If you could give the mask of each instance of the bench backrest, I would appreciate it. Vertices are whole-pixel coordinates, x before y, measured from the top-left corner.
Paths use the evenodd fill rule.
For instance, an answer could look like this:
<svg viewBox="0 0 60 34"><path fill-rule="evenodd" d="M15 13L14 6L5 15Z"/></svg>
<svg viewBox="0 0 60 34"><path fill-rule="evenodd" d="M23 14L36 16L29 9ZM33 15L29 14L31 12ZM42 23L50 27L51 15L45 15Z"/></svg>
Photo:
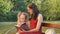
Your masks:
<svg viewBox="0 0 60 34"><path fill-rule="evenodd" d="M42 23L42 26L54 28L60 28L60 24L56 24L46 23Z"/></svg>
<svg viewBox="0 0 60 34"><path fill-rule="evenodd" d="M42 26L47 27L56 28L60 28L60 24L56 24L46 23L42 23ZM46 34L44 33L42 32L42 34Z"/></svg>

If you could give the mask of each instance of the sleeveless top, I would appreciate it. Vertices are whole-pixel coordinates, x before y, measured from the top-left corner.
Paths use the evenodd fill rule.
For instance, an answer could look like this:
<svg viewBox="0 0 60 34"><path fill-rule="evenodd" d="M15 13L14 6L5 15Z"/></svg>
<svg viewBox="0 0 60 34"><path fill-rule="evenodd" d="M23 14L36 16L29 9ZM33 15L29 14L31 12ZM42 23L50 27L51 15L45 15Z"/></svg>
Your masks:
<svg viewBox="0 0 60 34"><path fill-rule="evenodd" d="M39 19L33 19L33 17L30 21L30 29L32 29L36 28L38 20ZM42 23L39 30L39 31L34 34L42 34Z"/></svg>

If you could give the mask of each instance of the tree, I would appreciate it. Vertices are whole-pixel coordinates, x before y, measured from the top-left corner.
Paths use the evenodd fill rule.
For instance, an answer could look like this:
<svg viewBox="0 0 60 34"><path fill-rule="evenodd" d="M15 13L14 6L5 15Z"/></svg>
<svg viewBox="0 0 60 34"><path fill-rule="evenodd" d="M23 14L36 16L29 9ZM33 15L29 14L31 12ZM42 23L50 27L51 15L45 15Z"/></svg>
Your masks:
<svg viewBox="0 0 60 34"><path fill-rule="evenodd" d="M9 11L13 8L13 3L9 0L0 0L0 21L6 20L6 16Z"/></svg>
<svg viewBox="0 0 60 34"><path fill-rule="evenodd" d="M60 10L59 10L60 8L59 6L60 6L60 4L59 3L60 1L59 0L43 0L41 6L42 9L41 10L43 12L43 15L46 20L57 20L58 18L60 18L59 14L60 14ZM57 15L58 15L58 16ZM59 16L59 17L58 16Z"/></svg>

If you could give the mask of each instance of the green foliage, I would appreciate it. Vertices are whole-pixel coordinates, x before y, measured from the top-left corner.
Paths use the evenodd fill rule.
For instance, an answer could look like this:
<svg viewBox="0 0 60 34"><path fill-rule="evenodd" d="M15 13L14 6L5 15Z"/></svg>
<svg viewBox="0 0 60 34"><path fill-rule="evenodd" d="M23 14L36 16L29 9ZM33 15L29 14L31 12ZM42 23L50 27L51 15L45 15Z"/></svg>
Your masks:
<svg viewBox="0 0 60 34"><path fill-rule="evenodd" d="M0 0L0 12L5 12L3 13L8 12L12 9L10 8L13 8L13 5L11 1L5 0Z"/></svg>
<svg viewBox="0 0 60 34"><path fill-rule="evenodd" d="M48 20L58 20L60 18L59 13L60 15L60 11L59 8L60 10L59 4L60 6L59 2L60 2L59 0L43 0L41 6L42 9L41 10L45 19Z"/></svg>
<svg viewBox="0 0 60 34"><path fill-rule="evenodd" d="M26 8L26 4L24 0L15 0L11 2L15 3L14 4L13 10L16 11L25 11Z"/></svg>
<svg viewBox="0 0 60 34"><path fill-rule="evenodd" d="M0 0L0 21L4 21L7 20L6 16L9 11L13 8L13 3L9 0Z"/></svg>
<svg viewBox="0 0 60 34"><path fill-rule="evenodd" d="M20 11L27 12L26 9L27 4L31 3L35 3L36 4L38 9L39 9L40 13L44 14L43 15L44 20L60 20L60 0L0 0L0 21L16 21L17 20L17 16L16 18L18 12Z"/></svg>

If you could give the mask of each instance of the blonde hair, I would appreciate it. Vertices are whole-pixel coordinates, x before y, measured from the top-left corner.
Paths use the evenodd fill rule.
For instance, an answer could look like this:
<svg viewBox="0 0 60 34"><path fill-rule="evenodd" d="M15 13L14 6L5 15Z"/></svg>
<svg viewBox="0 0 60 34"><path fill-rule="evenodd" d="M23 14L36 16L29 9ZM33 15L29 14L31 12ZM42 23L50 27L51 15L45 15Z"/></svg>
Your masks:
<svg viewBox="0 0 60 34"><path fill-rule="evenodd" d="M19 21L20 17L22 14L25 15L25 23L28 19L28 14L24 12L18 12L18 13L17 17Z"/></svg>

